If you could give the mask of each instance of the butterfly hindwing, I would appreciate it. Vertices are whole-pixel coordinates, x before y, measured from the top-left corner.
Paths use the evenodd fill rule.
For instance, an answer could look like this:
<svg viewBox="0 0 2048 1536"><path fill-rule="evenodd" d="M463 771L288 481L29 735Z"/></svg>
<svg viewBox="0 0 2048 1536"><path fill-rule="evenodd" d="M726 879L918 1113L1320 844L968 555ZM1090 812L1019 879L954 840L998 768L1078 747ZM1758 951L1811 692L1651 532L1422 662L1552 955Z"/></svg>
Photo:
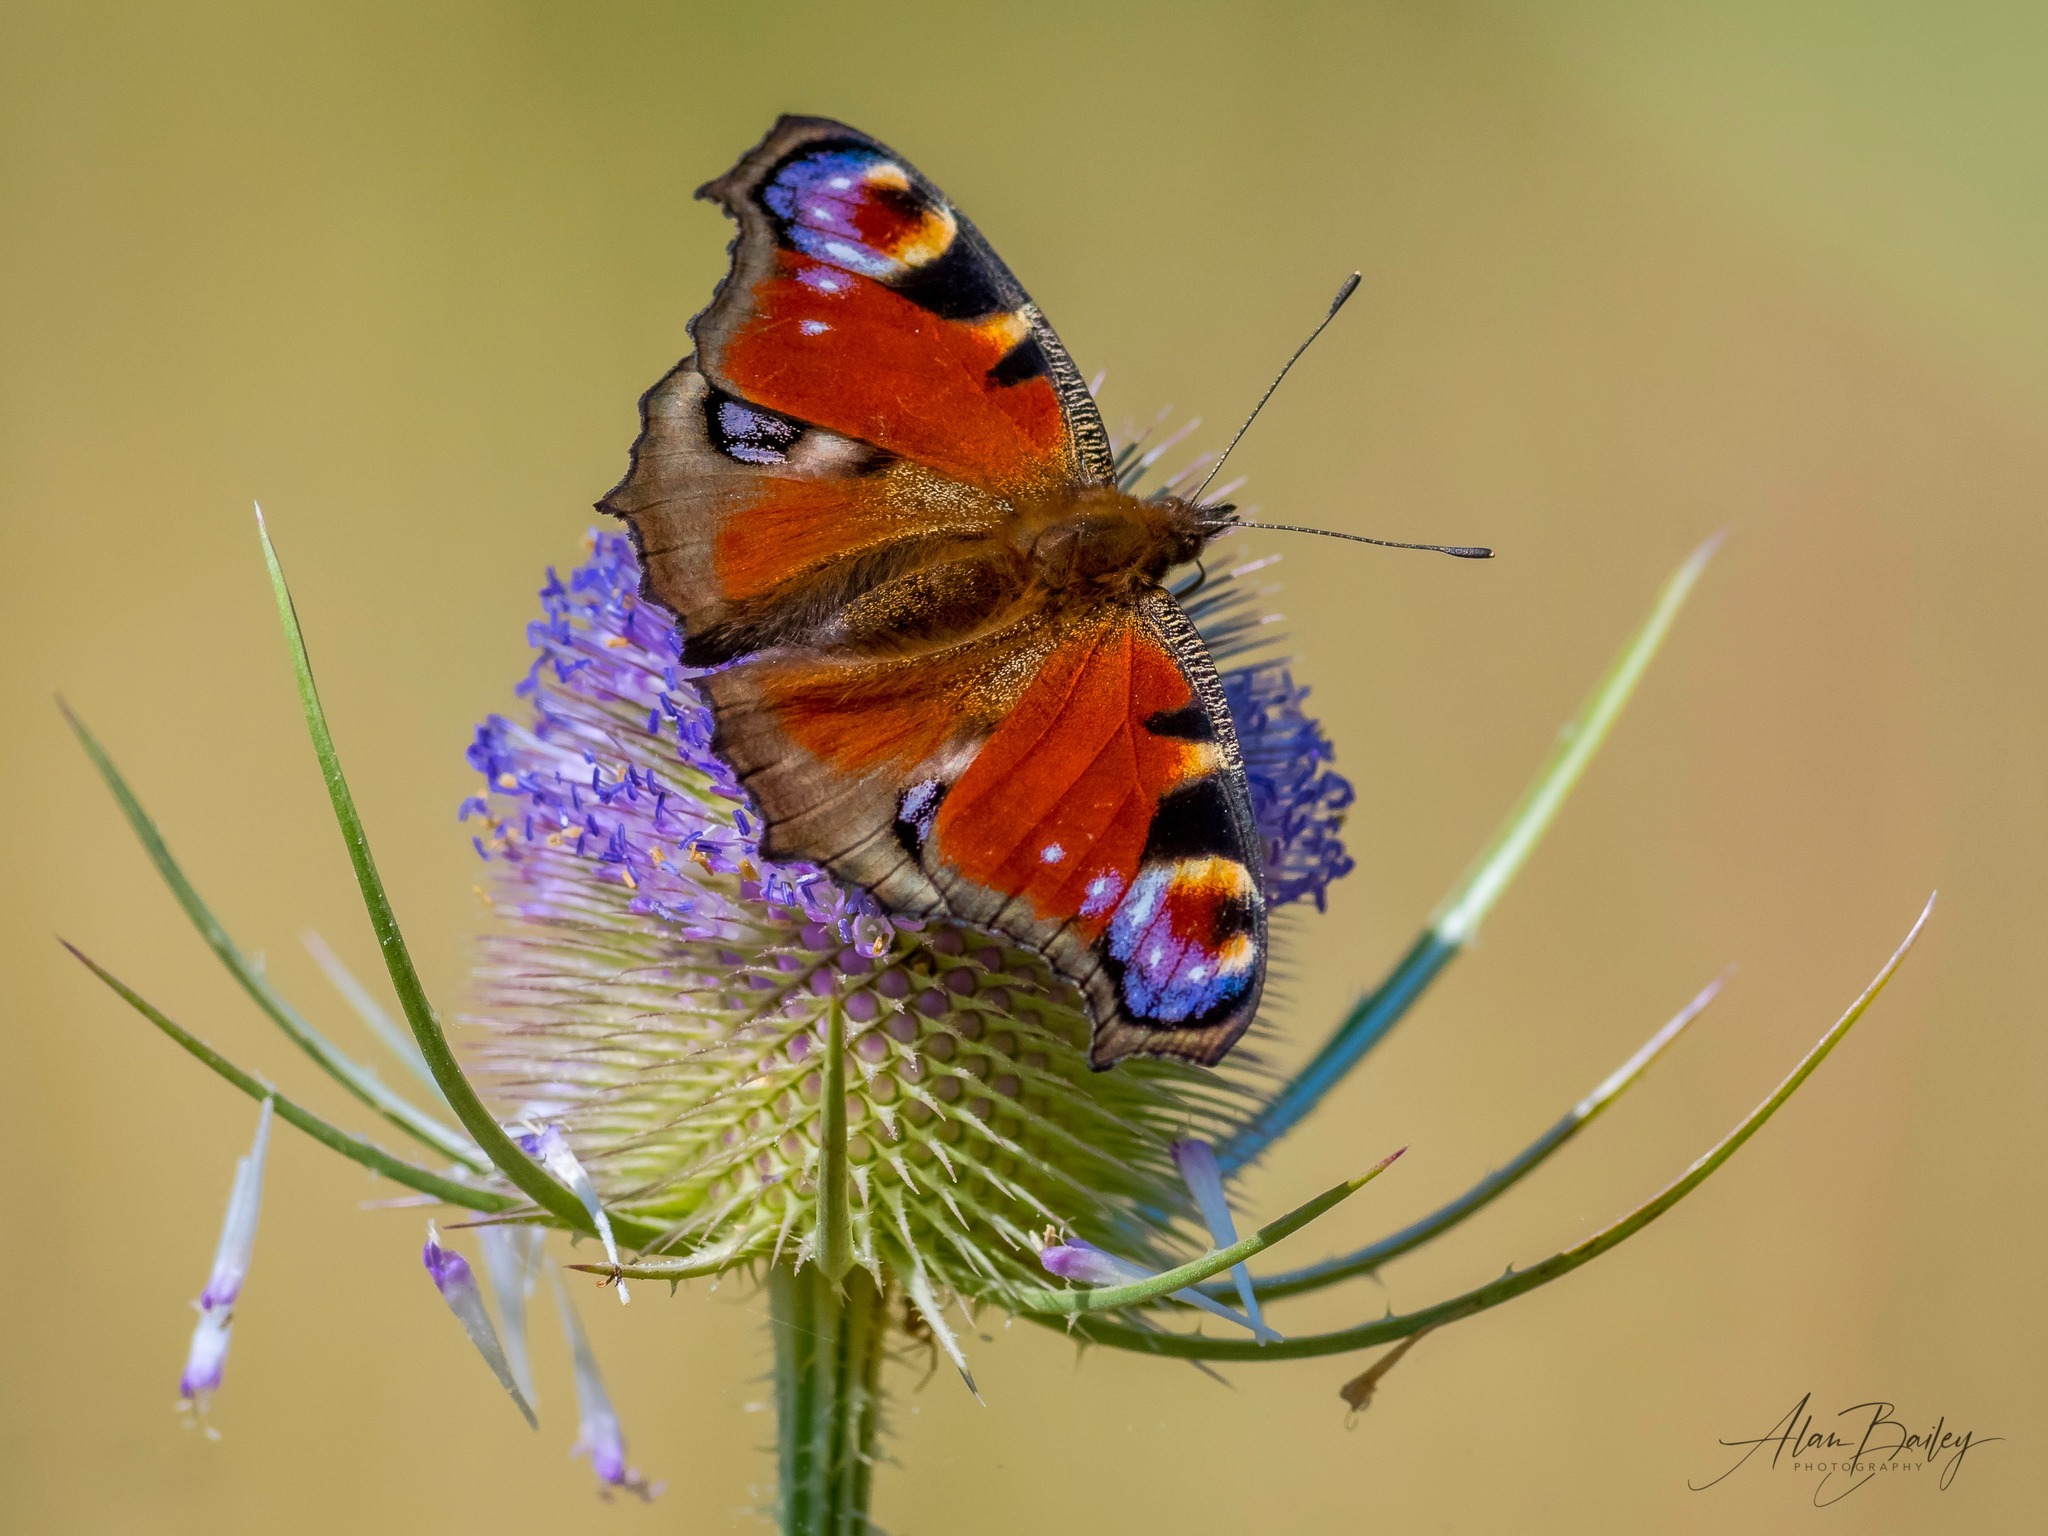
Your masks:
<svg viewBox="0 0 2048 1536"><path fill-rule="evenodd" d="M925 859L957 915L1026 938L1084 991L1096 1024L1092 1060L1100 1067L1132 1054L1171 1055L1213 1064L1257 1014L1266 944L1261 855L1235 733L1207 650L1173 600L1161 591L1133 609L1108 608L1041 660L1034 679L938 806Z"/></svg>
<svg viewBox="0 0 2048 1536"><path fill-rule="evenodd" d="M908 660L762 656L704 679L719 722L714 746L733 766L768 822L764 853L815 861L909 915L952 918L1000 932L1042 953L1084 993L1096 1025L1094 1060L1101 1066L1135 1053L1216 1061L1251 1022L1259 999L1266 939L1259 848L1233 730L1207 653L1169 597L1134 607L1111 606L1061 621L1023 612L1011 628Z"/></svg>

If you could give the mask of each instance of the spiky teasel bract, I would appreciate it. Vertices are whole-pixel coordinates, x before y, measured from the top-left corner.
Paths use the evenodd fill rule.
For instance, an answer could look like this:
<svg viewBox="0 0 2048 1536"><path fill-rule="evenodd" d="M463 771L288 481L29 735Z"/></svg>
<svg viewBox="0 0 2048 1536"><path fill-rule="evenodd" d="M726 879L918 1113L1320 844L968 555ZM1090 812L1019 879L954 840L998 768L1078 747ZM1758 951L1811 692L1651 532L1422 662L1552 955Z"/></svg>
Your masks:
<svg viewBox="0 0 2048 1536"><path fill-rule="evenodd" d="M1167 1258L1161 1212L1192 1216L1170 1149L1177 1137L1225 1135L1243 1116L1230 1079L1170 1062L1133 1062L1105 1074L1088 1068L1089 1025L1074 993L1035 955L970 928L895 919L814 867L763 860L758 825L730 772L710 750L712 719L683 665L675 622L640 596L640 568L624 536L593 533L585 563L542 589L545 616L529 632L538 657L520 689L532 709L530 724L492 716L469 752L487 790L464 805L495 875L478 999L488 1033L475 1055L506 1116L561 1126L610 1208L660 1231L653 1249L710 1272L757 1259L805 1264L819 1253L826 1044L838 1020L845 1028L851 1257L878 1278L900 1277L915 1298L949 1291L973 1299L1044 1281L1038 1254L1046 1227L1077 1233L1154 1262ZM1227 672L1270 863L1286 876L1282 899L1314 898L1346 866L1336 824L1350 795L1284 667L1269 660ZM1198 604L1199 611L1234 618L1245 596L1225 573Z"/></svg>

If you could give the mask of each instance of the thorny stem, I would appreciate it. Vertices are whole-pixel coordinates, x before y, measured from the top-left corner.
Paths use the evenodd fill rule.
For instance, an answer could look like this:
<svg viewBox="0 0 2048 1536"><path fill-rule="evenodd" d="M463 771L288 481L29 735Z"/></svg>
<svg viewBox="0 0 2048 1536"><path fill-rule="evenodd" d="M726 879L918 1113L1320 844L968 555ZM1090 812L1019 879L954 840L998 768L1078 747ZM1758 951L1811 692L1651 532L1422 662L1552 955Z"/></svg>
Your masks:
<svg viewBox="0 0 2048 1536"><path fill-rule="evenodd" d="M785 1536L869 1536L868 1514L879 1414L879 1378L887 1325L887 1297L866 1271L855 1267L836 1283L814 1262L795 1272L777 1265L770 1272L768 1286L774 1344L781 1529Z"/></svg>
<svg viewBox="0 0 2048 1536"><path fill-rule="evenodd" d="M823 1136L819 1199L819 1261L829 1279L836 1283L844 1277L853 1265L849 1180L845 1021L843 1008L835 994L828 1015L822 1112Z"/></svg>

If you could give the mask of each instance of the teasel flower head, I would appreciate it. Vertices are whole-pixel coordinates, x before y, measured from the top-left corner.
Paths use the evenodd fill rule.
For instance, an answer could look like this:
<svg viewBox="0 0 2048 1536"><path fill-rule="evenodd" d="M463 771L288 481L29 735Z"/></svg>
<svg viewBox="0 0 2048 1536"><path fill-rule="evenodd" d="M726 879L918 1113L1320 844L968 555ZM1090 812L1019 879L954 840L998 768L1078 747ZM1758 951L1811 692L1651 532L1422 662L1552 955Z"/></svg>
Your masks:
<svg viewBox="0 0 2048 1536"><path fill-rule="evenodd" d="M1289 1073L1262 1073L1241 1043L1221 1073L1143 1059L1091 1072L1087 1017L1038 957L962 926L903 922L814 868L764 859L754 813L710 745L711 723L668 616L639 597L639 568L622 537L594 535L584 565L546 586L520 718L486 720L469 753L484 783L463 809L490 869L488 930L466 1071L413 963L330 731L282 567L258 517L265 558L321 776L409 1039L323 944L314 951L356 1010L433 1098L425 1109L324 1037L208 908L106 750L74 716L70 724L174 898L248 997L366 1112L426 1151L420 1163L331 1121L220 1053L74 945L71 952L116 995L208 1070L263 1107L255 1150L239 1169L182 1391L198 1407L219 1383L230 1314L246 1271L270 1116L429 1204L465 1213L421 1253L431 1283L505 1392L533 1419L526 1311L550 1227L599 1244L584 1268L617 1282L746 1271L766 1278L774 1348L784 1532L865 1529L886 1337L894 1325L927 1337L967 1372L946 1304L988 1302L1103 1347L1211 1364L1331 1356L1395 1344L1341 1395L1356 1412L1415 1338L1557 1280L1638 1232L1698 1187L1786 1103L1886 987L1929 918L1932 901L1877 976L1769 1097L1655 1196L1567 1249L1438 1302L1316 1333L1281 1335L1271 1304L1363 1277L1457 1227L1542 1165L1638 1081L1721 989L1715 980L1523 1151L1440 1208L1348 1253L1274 1272L1261 1256L1384 1172L1398 1152L1240 1237L1231 1180L1314 1112L1467 946L1540 840L1629 698L1713 552L1712 539L1680 567L1508 818L1393 966ZM1264 846L1270 907L1301 910L1351 867L1338 830L1350 794L1286 667L1256 649L1270 633L1257 561L1186 580L1178 593L1221 667ZM576 1370L578 1436L603 1492L651 1496L572 1308L563 1318ZM495 1309L453 1239L476 1224ZM1118 456L1128 485L1166 444Z"/></svg>
<svg viewBox="0 0 2048 1536"><path fill-rule="evenodd" d="M896 918L817 868L763 858L760 823L727 766L711 751L712 718L685 665L676 621L642 597L640 565L623 535L597 532L582 565L544 585L520 719L492 715L478 730L468 756L484 782L462 809L492 874L472 1066L507 1121L544 1125L573 1149L608 1211L659 1234L650 1246L682 1271L707 1273L762 1260L800 1266L822 1258L828 1149L844 1136L849 1257L879 1282L898 1276L934 1325L943 1295L978 1298L1044 1283L1042 1231L1050 1225L1147 1263L1167 1260L1162 1216L1194 1214L1172 1152L1176 1138L1226 1136L1244 1114L1235 1079L1173 1063L1137 1060L1105 1074L1088 1067L1089 1023L1073 991L1035 954L971 928ZM1284 663L1246 657L1254 566L1216 575L1190 607L1215 627L1277 902L1314 901L1349 865L1338 830L1351 794Z"/></svg>

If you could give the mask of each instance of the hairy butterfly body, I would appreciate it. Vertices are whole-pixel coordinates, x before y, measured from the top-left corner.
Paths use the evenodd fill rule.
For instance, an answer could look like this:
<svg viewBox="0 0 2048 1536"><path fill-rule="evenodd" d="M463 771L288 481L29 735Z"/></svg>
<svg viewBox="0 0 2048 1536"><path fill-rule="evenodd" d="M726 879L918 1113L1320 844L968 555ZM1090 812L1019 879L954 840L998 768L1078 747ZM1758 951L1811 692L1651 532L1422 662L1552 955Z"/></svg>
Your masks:
<svg viewBox="0 0 2048 1536"><path fill-rule="evenodd" d="M1121 492L1096 404L1052 328L978 232L902 156L828 119L786 117L729 172L701 190L739 222L728 274L691 328L696 351L646 394L630 472L599 506L627 520L641 554L648 597L677 615L717 723L714 746L758 803L768 857L812 861L906 916L953 919L1002 934L1041 953L1085 998L1097 1068L1140 1053L1215 1063L1256 1015L1267 946L1260 852L1235 734L1208 651L1161 582L1222 526L1218 508Z"/></svg>

